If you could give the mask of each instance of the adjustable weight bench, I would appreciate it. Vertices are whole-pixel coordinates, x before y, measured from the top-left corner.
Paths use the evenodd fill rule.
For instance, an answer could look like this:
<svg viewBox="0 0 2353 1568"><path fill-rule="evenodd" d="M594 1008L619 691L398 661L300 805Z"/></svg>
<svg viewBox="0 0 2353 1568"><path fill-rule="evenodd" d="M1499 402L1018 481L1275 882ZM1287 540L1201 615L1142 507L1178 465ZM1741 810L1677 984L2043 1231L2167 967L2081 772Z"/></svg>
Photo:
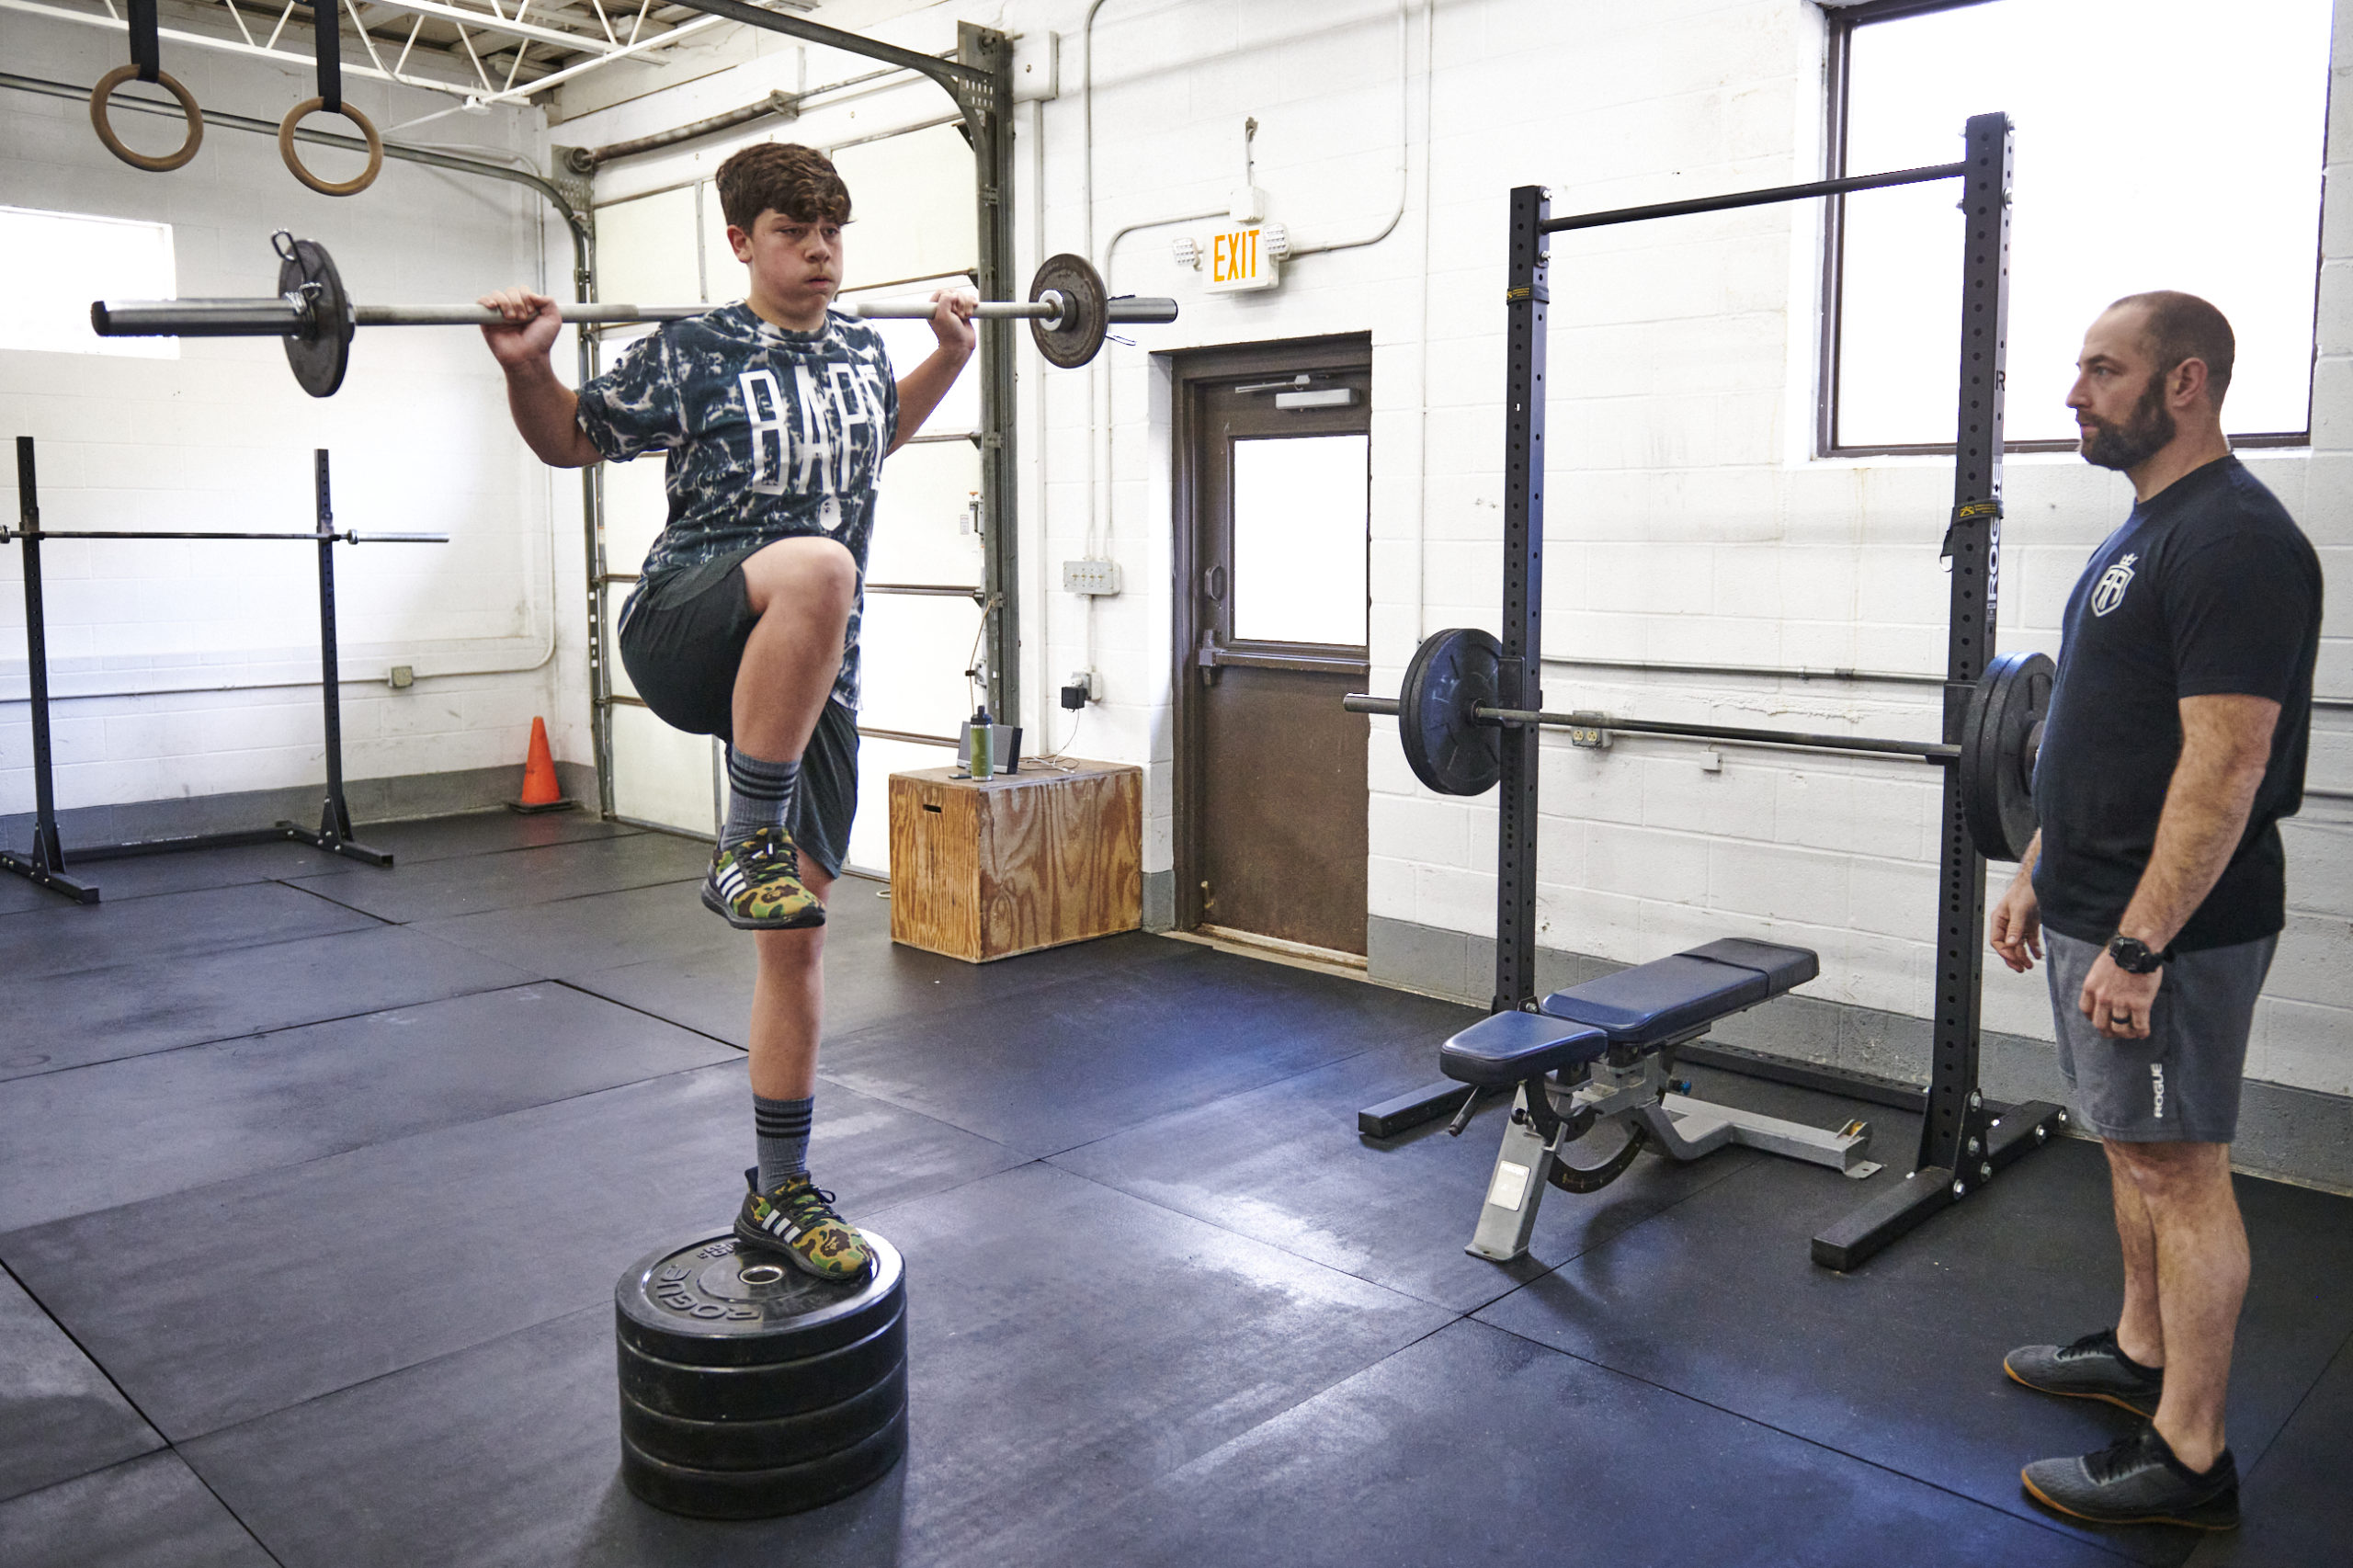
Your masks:
<svg viewBox="0 0 2353 1568"><path fill-rule="evenodd" d="M1859 1120L1835 1132L1695 1099L1672 1091L1673 1050L1705 1034L1714 1022L1790 991L1818 974L1818 957L1809 949L1735 938L1720 940L1550 994L1536 1012L1500 1012L1453 1036L1440 1050L1447 1077L1472 1087L1454 1130L1466 1123L1483 1089L1513 1087L1515 1102L1469 1252L1499 1262L1525 1255L1546 1184L1574 1191L1596 1191L1621 1174L1647 1142L1681 1162L1694 1160L1731 1142L1866 1176L1881 1167L1864 1159L1870 1130ZM1593 1136L1608 1157L1578 1164L1572 1148Z"/></svg>

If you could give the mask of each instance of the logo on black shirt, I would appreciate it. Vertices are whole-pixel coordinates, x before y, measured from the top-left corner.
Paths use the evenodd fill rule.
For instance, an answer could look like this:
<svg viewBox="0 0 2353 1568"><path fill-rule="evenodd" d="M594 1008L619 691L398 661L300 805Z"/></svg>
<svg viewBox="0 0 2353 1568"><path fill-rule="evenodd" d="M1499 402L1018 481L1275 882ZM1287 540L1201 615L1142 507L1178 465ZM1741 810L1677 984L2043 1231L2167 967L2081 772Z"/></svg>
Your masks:
<svg viewBox="0 0 2353 1568"><path fill-rule="evenodd" d="M2120 605L2133 577L2133 567L2138 556L2128 553L2105 571L2097 584L2090 600L2090 608L2095 616L2105 617Z"/></svg>

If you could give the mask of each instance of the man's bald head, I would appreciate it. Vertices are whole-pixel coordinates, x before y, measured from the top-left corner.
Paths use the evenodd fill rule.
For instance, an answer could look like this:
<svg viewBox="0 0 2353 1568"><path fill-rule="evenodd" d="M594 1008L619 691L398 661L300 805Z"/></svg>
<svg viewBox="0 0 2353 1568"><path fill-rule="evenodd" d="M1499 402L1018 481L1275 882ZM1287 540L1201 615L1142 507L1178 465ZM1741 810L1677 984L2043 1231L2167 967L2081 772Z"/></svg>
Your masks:
<svg viewBox="0 0 2353 1568"><path fill-rule="evenodd" d="M2187 360L2197 358L2206 366L2208 396L2212 406L2219 411L2232 376L2234 355L2234 335L2226 318L2215 306L2200 297L2177 290L2156 290L2124 297L2111 303L2110 312L2130 311L2139 312L2141 335L2161 380Z"/></svg>

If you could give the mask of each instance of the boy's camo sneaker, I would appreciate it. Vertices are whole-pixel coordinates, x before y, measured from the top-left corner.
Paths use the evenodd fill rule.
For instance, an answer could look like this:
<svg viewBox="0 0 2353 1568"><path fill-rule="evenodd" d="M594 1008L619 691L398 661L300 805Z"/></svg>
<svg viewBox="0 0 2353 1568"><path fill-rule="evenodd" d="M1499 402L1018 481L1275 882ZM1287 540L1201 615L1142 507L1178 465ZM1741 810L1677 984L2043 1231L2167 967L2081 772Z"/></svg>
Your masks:
<svg viewBox="0 0 2353 1568"><path fill-rule="evenodd" d="M796 846L782 828L761 828L741 843L718 848L701 892L702 902L735 927L750 930L803 928L824 925L825 909L801 879Z"/></svg>
<svg viewBox="0 0 2353 1568"><path fill-rule="evenodd" d="M751 1187L733 1226L739 1244L781 1255L805 1273L828 1281L851 1281L864 1278L872 1267L871 1254L862 1236L833 1210L834 1194L816 1187L806 1173L789 1178L775 1190L764 1194L757 1187L757 1169L746 1170L747 1186Z"/></svg>

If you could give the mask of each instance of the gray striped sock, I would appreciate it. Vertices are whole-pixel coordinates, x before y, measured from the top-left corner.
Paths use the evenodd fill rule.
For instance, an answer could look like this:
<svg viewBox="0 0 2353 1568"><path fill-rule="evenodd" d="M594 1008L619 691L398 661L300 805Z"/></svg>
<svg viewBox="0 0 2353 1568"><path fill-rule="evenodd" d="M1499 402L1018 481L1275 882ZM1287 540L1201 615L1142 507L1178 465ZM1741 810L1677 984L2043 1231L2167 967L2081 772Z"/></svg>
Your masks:
<svg viewBox="0 0 2353 1568"><path fill-rule="evenodd" d="M773 761L752 757L730 744L727 749L726 768L729 784L729 808L720 840L722 847L733 847L762 828L785 826L790 821L801 767L800 759Z"/></svg>
<svg viewBox="0 0 2353 1568"><path fill-rule="evenodd" d="M790 1176L806 1173L806 1156L813 1121L813 1097L787 1100L769 1099L755 1095L755 1106L759 1187L763 1193L772 1192Z"/></svg>

